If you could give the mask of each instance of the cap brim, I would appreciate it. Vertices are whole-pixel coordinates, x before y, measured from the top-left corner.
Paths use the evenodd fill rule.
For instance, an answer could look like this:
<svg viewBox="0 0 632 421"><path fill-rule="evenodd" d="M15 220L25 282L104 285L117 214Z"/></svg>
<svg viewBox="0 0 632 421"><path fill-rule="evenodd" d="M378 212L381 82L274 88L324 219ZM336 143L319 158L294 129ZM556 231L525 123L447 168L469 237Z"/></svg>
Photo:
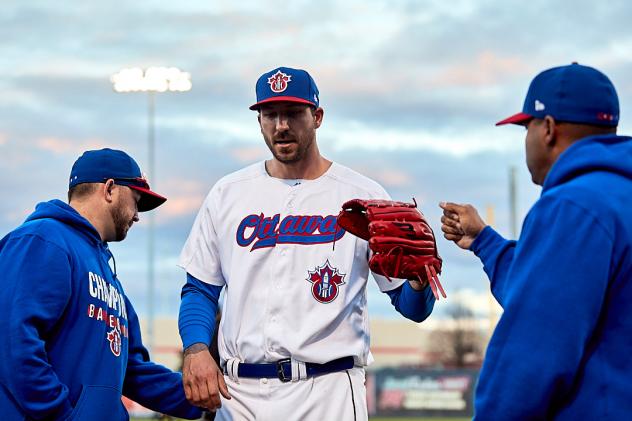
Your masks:
<svg viewBox="0 0 632 421"><path fill-rule="evenodd" d="M253 105L248 108L251 110L258 110L261 105L266 103L277 102L292 102L306 104L313 106L317 106L315 103L301 98L290 96L274 96L276 97L271 97L264 100L260 101Z"/></svg>
<svg viewBox="0 0 632 421"><path fill-rule="evenodd" d="M532 119L534 118L534 117L528 114L520 112L496 123L495 125L498 126L502 125L511 124L523 125L527 123Z"/></svg>
<svg viewBox="0 0 632 421"><path fill-rule="evenodd" d="M136 186L130 185L128 187L137 191L141 193L141 197L138 203L138 212L144 212L152 210L163 204L167 200L168 199L148 189Z"/></svg>

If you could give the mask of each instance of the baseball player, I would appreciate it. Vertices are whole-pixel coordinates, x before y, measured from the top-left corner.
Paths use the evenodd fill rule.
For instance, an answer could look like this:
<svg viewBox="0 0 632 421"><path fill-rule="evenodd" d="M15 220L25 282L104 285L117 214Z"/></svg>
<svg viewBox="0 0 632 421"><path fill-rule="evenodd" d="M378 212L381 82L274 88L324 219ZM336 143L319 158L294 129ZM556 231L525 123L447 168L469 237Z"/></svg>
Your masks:
<svg viewBox="0 0 632 421"><path fill-rule="evenodd" d="M375 182L339 164L329 161L319 153L316 132L322 123L324 112L319 105L319 93L313 78L304 70L281 67L263 74L256 83L257 102L249 108L258 112L259 126L273 157L224 177L214 185L201 208L181 254L180 265L187 271L187 282L182 291L179 324L185 351L183 374L186 394L194 404L218 409L217 420L360 420L367 419L364 367L370 362L367 304L368 252L367 242L347 233L337 226L337 216L343 203L352 198L389 198L384 189ZM396 309L410 319L420 322L431 313L435 299L427 283L374 276L379 288L389 296ZM225 297L219 336L221 367L217 367L208 353L219 294L225 287Z"/></svg>
<svg viewBox="0 0 632 421"><path fill-rule="evenodd" d="M542 186L542 194L527 215L518 241L507 241L484 223L472 206L443 203L443 235L462 248L472 250L481 260L491 282L491 291L505 309L488 347L475 396L475 420L610 420L629 419L632 412L632 360L629 355L632 345L632 227L630 220L632 205L632 138L615 135L619 118L619 105L615 88L606 76L593 68L575 63L543 71L530 84L522 112L497 123L525 125L527 165L535 183Z"/></svg>
<svg viewBox="0 0 632 421"><path fill-rule="evenodd" d="M4 420L47 420L124 421L130 418L120 398L124 395L148 408L175 416L193 419L201 417L201 410L188 403L183 392L181 375L151 361L141 341L139 320L118 279L115 264L107 242L122 241L133 224L139 221L138 212L150 211L167 200L151 190L135 161L123 151L104 149L85 152L73 165L69 181L68 204L58 200L40 203L25 223L0 240L0 309L0 418Z"/></svg>

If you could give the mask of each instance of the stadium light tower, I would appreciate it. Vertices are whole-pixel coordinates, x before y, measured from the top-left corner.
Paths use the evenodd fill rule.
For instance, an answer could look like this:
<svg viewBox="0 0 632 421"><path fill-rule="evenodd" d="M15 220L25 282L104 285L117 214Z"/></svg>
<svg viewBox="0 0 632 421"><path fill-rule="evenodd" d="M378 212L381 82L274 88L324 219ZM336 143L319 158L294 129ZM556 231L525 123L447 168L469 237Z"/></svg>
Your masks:
<svg viewBox="0 0 632 421"><path fill-rule="evenodd" d="M154 166L155 146L155 94L165 92L185 92L190 90L192 86L190 74L174 67L150 67L146 69L136 68L125 68L110 77L114 90L119 93L138 92L146 92L148 96L148 161L147 176L154 190L155 188L155 170ZM154 247L155 213L151 211L148 216L148 270L147 279L148 283L147 294L147 347L151 350L154 344L154 337L153 333L154 327L155 255Z"/></svg>

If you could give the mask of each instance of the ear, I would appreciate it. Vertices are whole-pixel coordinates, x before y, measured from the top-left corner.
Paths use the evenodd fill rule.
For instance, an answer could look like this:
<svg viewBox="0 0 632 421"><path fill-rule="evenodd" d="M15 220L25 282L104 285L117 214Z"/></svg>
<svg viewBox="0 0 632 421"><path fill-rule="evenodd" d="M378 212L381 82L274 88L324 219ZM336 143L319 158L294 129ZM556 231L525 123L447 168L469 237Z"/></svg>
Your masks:
<svg viewBox="0 0 632 421"><path fill-rule="evenodd" d="M111 203L114 201L114 191L117 187L113 179L109 179L103 184L102 191L106 202Z"/></svg>
<svg viewBox="0 0 632 421"><path fill-rule="evenodd" d="M259 124L261 133L263 133L263 128L261 124L261 112L259 109L257 116L257 120Z"/></svg>
<svg viewBox="0 0 632 421"><path fill-rule="evenodd" d="M556 145L557 135L557 131L555 119L552 116L546 115L543 120L542 129L544 132L543 140L544 140L546 146L551 148Z"/></svg>
<svg viewBox="0 0 632 421"><path fill-rule="evenodd" d="M324 111L323 108L319 107L314 111L314 116L315 128L319 128L321 126L323 119L324 115Z"/></svg>

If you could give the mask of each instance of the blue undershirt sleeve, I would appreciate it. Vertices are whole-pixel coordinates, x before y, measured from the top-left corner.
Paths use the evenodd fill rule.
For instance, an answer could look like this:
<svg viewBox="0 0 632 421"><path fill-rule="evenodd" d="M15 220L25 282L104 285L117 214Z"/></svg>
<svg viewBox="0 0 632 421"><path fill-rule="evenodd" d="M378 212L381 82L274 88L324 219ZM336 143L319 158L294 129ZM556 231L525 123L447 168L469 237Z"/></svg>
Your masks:
<svg viewBox="0 0 632 421"><path fill-rule="evenodd" d="M389 295L392 304L398 312L408 319L419 323L426 319L431 313L434 307L435 299L431 289L428 286L420 291L414 290L406 280L399 288L384 292Z"/></svg>
<svg viewBox="0 0 632 421"><path fill-rule="evenodd" d="M184 349L196 343L203 343L209 346L213 337L215 328L215 320L218 309L218 303L220 294L223 287L209 284L202 281L187 273L187 282L182 288L180 309L179 310L178 326Z"/></svg>

